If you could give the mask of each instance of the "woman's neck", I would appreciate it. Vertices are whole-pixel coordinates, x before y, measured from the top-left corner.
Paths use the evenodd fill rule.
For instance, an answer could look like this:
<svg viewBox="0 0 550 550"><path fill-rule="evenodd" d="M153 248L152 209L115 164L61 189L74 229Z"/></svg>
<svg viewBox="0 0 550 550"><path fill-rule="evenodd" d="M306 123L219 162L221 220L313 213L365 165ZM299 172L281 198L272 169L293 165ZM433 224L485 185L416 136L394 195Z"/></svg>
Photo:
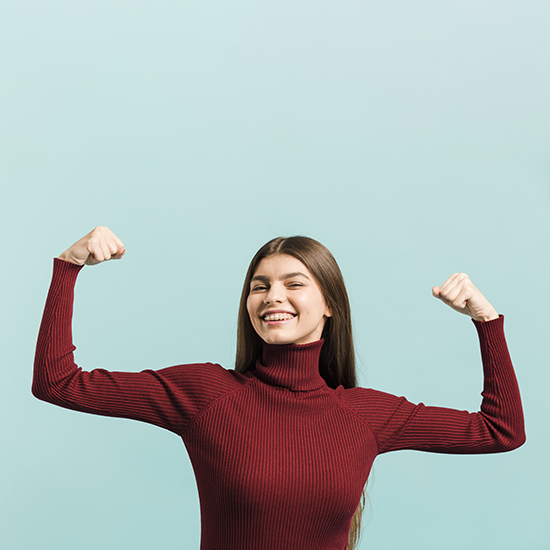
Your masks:
<svg viewBox="0 0 550 550"><path fill-rule="evenodd" d="M308 344L297 344L277 345L263 343L262 355L256 362L254 373L258 379L270 385L282 387L295 391L309 391L318 389L322 387L326 387L326 383L319 373L319 359L324 340L322 339Z"/></svg>

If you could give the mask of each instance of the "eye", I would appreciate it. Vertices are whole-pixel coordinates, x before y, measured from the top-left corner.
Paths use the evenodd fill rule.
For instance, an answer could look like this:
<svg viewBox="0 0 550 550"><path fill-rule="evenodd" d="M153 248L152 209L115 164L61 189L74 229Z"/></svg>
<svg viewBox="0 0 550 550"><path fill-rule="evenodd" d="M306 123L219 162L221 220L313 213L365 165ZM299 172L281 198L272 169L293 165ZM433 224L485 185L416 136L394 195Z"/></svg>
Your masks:
<svg viewBox="0 0 550 550"><path fill-rule="evenodd" d="M291 287L301 287L305 286L301 283L292 283L287 286Z"/></svg>
<svg viewBox="0 0 550 550"><path fill-rule="evenodd" d="M267 287L263 285L255 285L251 290L252 292L256 291L260 291L268 289L267 288Z"/></svg>

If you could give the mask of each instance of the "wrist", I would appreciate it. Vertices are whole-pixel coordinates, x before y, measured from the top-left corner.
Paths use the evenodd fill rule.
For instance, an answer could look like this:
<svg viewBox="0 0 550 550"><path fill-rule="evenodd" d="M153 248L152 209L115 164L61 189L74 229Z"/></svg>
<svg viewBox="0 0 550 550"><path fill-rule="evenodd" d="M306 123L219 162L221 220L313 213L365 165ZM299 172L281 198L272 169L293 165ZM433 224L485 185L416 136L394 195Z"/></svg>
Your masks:
<svg viewBox="0 0 550 550"><path fill-rule="evenodd" d="M64 252L58 256L58 260L59 259L63 261L77 265L84 265L77 262L73 259L67 254L67 251Z"/></svg>
<svg viewBox="0 0 550 550"><path fill-rule="evenodd" d="M495 310L494 312L489 314L478 317L474 317L474 320L478 321L485 322L491 321L499 318L499 314Z"/></svg>

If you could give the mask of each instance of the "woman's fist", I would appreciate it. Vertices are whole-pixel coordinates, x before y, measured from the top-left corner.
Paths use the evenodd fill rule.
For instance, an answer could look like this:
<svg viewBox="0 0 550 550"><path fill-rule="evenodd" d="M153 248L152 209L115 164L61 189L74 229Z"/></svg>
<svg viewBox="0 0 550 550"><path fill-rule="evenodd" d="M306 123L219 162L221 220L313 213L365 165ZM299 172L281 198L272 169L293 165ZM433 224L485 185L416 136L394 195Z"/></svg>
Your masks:
<svg viewBox="0 0 550 550"><path fill-rule="evenodd" d="M495 309L474 285L465 273L455 273L449 277L441 287L432 287L432 295L448 305L456 311L468 315L478 321L488 321L498 318L499 316Z"/></svg>
<svg viewBox="0 0 550 550"><path fill-rule="evenodd" d="M126 251L122 242L109 228L102 226L98 226L89 233L75 243L68 249L59 256L59 259L73 263L77 265L95 265L104 261L112 259L121 259Z"/></svg>

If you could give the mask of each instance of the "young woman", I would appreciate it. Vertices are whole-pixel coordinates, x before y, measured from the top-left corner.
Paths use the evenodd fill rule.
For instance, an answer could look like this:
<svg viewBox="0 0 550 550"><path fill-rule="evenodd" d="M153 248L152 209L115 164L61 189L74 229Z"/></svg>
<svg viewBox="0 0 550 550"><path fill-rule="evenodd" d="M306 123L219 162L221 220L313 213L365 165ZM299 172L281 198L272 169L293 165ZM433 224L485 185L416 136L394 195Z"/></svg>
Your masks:
<svg viewBox="0 0 550 550"><path fill-rule="evenodd" d="M317 241L304 237L277 238L264 245L253 258L246 276L240 304L236 364L233 371L212 363L183 365L137 373L81 370L74 362L71 329L74 284L81 267L124 257L124 245L107 227L97 227L54 260L53 277L38 338L32 391L37 398L71 409L103 415L137 419L171 430L182 438L194 467L201 502L201 550L330 550L355 548L360 525L361 497L375 456L402 448L444 453L489 453L513 450L525 441L521 401L503 330L503 319L465 274L454 274L440 287L433 287L433 295L457 311L472 317L479 336L485 378L481 411L476 413L412 404L404 398L356 386L353 345L348 298L340 270L331 253Z"/></svg>

